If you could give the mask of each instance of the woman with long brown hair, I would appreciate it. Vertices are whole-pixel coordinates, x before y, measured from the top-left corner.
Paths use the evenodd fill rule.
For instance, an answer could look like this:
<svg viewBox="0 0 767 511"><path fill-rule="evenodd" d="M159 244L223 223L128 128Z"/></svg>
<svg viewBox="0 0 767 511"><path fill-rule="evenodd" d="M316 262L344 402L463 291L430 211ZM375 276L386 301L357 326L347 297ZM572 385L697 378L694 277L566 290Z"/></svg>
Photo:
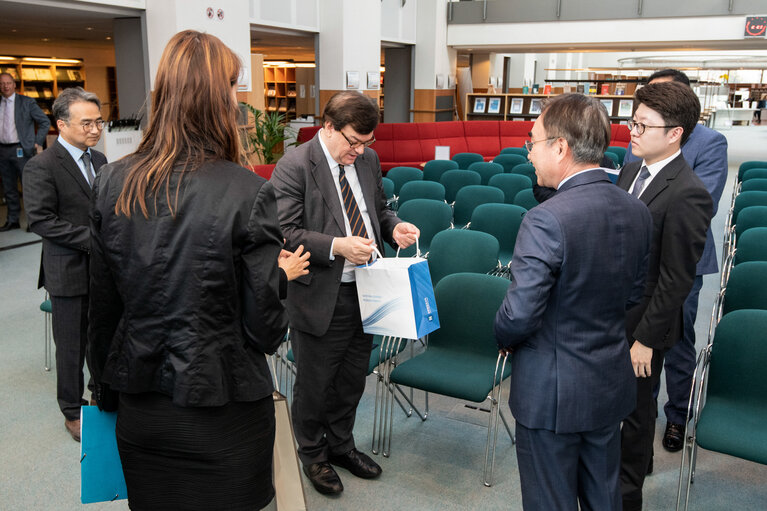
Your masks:
<svg viewBox="0 0 767 511"><path fill-rule="evenodd" d="M280 299L280 273L277 262L283 241L271 184L240 166L242 151L237 127L238 107L235 89L241 67L237 56L215 36L189 30L176 34L167 44L157 71L151 119L136 153L102 168L94 184L91 218L92 233L89 347L89 364L96 386L95 396L101 409L118 409L117 438L131 509L256 509L267 505L274 495L271 478L274 433L273 388L264 353L273 353L285 335L287 320Z"/></svg>

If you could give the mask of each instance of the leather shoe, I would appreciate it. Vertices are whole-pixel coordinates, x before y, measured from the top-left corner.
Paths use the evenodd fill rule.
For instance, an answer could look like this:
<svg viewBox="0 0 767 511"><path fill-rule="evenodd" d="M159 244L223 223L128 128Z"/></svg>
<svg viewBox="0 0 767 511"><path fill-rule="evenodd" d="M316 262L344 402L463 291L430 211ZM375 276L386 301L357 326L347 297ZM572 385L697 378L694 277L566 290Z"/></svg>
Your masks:
<svg viewBox="0 0 767 511"><path fill-rule="evenodd" d="M309 479L316 490L323 494L340 494L343 490L343 485L338 475L331 465L327 462L321 462L303 466L303 471Z"/></svg>
<svg viewBox="0 0 767 511"><path fill-rule="evenodd" d="M685 426L682 424L677 424L668 422L665 431L662 442L663 447L670 452L677 452L682 449L684 442L684 436Z"/></svg>
<svg viewBox="0 0 767 511"><path fill-rule="evenodd" d="M331 455L329 459L330 463L344 468L348 470L354 475L358 477L368 479L378 477L382 472L381 467L368 456L354 448L343 455Z"/></svg>
<svg viewBox="0 0 767 511"><path fill-rule="evenodd" d="M81 440L80 432L81 428L81 422L78 418L77 420L65 420L65 427L75 441L80 442Z"/></svg>
<svg viewBox="0 0 767 511"><path fill-rule="evenodd" d="M19 229L21 225L17 222L6 222L4 225L0 226L0 232L3 232L8 231L14 229Z"/></svg>

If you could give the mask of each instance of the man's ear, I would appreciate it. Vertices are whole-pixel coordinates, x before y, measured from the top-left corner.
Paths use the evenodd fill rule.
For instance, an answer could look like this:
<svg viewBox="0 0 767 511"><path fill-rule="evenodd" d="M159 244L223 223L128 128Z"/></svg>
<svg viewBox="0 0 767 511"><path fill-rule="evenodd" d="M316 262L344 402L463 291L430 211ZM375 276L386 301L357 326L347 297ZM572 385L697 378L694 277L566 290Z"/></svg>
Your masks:
<svg viewBox="0 0 767 511"><path fill-rule="evenodd" d="M59 132L60 131L66 126L66 125L65 121L59 119L55 121Z"/></svg>
<svg viewBox="0 0 767 511"><path fill-rule="evenodd" d="M679 126L671 128L668 133L668 140L671 145L677 142L681 143L681 139L684 132L683 128Z"/></svg>

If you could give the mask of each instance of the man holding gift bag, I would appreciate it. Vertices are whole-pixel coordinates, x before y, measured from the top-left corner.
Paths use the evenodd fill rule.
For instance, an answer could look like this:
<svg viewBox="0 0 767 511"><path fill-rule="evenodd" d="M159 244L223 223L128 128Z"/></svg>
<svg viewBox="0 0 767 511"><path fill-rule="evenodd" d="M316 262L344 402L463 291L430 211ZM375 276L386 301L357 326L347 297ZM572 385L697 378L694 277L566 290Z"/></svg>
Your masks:
<svg viewBox="0 0 767 511"><path fill-rule="evenodd" d="M373 337L363 333L353 267L372 258L375 246L395 242L402 248L410 246L420 233L414 225L401 221L387 208L381 180L380 161L370 146L375 140L373 134L379 119L379 108L373 100L356 92L346 91L331 96L323 111L323 127L312 140L285 155L277 165L271 179L276 193L279 217L288 250L303 245L311 254L311 272L289 283L287 303L297 372L292 409L293 422L304 472L319 492L332 495L343 491L343 485L332 465L343 467L358 477L375 478L382 470L371 458L356 449L352 432L358 403L363 394Z"/></svg>

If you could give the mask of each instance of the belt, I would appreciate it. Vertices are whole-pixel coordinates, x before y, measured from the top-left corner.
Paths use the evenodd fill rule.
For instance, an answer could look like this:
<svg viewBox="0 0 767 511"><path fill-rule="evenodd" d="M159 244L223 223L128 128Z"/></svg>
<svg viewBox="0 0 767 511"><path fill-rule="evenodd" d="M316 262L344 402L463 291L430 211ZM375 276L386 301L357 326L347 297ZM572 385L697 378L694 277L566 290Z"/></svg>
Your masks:
<svg viewBox="0 0 767 511"><path fill-rule="evenodd" d="M8 147L12 146L16 146L20 145L20 142L17 142L13 143L0 143L0 146Z"/></svg>
<svg viewBox="0 0 767 511"><path fill-rule="evenodd" d="M350 287L355 286L356 288L356 281L353 281L349 282L341 282L340 285L346 287Z"/></svg>

